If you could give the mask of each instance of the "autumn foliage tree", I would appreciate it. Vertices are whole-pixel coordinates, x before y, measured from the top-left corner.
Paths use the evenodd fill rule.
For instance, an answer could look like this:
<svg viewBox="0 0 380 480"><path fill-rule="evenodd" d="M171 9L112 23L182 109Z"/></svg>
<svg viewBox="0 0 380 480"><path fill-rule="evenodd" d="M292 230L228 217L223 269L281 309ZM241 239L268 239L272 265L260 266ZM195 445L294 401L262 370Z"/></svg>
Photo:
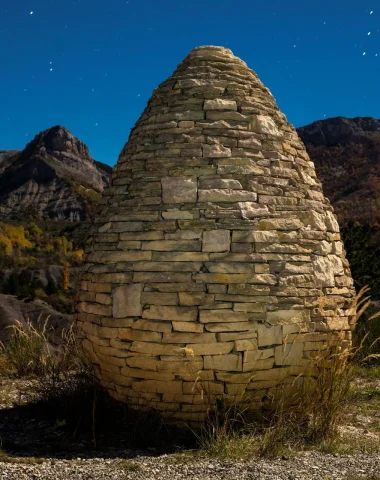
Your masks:
<svg viewBox="0 0 380 480"><path fill-rule="evenodd" d="M70 271L70 266L68 262L65 262L64 266L62 284L62 290L64 291L68 291L69 287Z"/></svg>

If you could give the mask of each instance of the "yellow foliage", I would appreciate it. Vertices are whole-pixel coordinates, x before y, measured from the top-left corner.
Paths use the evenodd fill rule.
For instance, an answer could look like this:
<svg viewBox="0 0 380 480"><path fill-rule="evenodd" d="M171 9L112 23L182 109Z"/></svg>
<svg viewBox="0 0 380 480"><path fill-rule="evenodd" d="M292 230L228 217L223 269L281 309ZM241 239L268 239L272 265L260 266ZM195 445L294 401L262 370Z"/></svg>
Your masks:
<svg viewBox="0 0 380 480"><path fill-rule="evenodd" d="M11 256L13 251L12 243L10 239L3 234L0 233L0 254L3 256Z"/></svg>
<svg viewBox="0 0 380 480"><path fill-rule="evenodd" d="M62 236L63 237L58 237L54 239L54 244L55 250L66 255L70 252L72 251L72 242L67 239L66 237Z"/></svg>
<svg viewBox="0 0 380 480"><path fill-rule="evenodd" d="M33 248L33 243L28 240L25 236L25 231L23 226L16 226L4 223L0 223L0 248L3 254L7 256L12 255L14 249L29 249Z"/></svg>
<svg viewBox="0 0 380 480"><path fill-rule="evenodd" d="M80 249L79 250L75 250L73 253L73 255L74 259L79 261L83 259L84 254L84 250Z"/></svg>
<svg viewBox="0 0 380 480"><path fill-rule="evenodd" d="M67 291L69 288L70 267L70 266L68 262L65 262L64 267L63 274L62 287L63 291Z"/></svg>

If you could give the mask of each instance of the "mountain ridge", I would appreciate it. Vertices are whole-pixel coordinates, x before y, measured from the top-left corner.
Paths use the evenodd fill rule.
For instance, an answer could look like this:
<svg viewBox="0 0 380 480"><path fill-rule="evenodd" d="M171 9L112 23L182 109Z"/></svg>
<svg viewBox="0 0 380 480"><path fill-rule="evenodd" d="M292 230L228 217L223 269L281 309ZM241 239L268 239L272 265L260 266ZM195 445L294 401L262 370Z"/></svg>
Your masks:
<svg viewBox="0 0 380 480"><path fill-rule="evenodd" d="M70 131L64 127L58 125L40 132L21 152L0 150L0 219L7 219L17 216L30 216L47 220L64 220L72 222L87 220L91 213L92 203L99 199L102 191L108 184L112 169L108 165L97 162L91 157L88 147L80 140L72 135Z"/></svg>
<svg viewBox="0 0 380 480"><path fill-rule="evenodd" d="M335 117L330 119L321 120L297 129L298 133L314 163L326 195L330 200L337 214L339 222L343 226L350 222L367 223L380 226L380 120L370 117L357 117L353 118L341 117Z"/></svg>

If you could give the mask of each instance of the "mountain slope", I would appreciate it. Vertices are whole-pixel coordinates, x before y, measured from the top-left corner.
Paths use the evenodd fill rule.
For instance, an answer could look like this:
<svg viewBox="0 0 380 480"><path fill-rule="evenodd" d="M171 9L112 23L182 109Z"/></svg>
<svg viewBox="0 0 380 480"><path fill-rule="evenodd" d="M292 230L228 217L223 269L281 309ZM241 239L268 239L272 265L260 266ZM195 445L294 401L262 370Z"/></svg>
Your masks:
<svg viewBox="0 0 380 480"><path fill-rule="evenodd" d="M79 221L87 219L91 213L92 205L99 197L104 188L108 184L110 173L110 167L93 160L86 145L61 126L55 126L40 133L30 142L22 152L0 152L0 219L36 218L54 220Z"/></svg>
<svg viewBox="0 0 380 480"><path fill-rule="evenodd" d="M349 119L342 117L318 121L297 130L305 144L311 158L314 162L325 193L333 205L338 216L347 255L353 275L357 291L368 285L371 290L371 299L380 300L380 121L369 117Z"/></svg>
<svg viewBox="0 0 380 480"><path fill-rule="evenodd" d="M343 116L319 121L298 129L298 133L305 144L309 154L314 162L325 193L335 208L341 226L345 225L350 221L358 222L362 224L380 225L380 120L369 117L361 117L350 119Z"/></svg>

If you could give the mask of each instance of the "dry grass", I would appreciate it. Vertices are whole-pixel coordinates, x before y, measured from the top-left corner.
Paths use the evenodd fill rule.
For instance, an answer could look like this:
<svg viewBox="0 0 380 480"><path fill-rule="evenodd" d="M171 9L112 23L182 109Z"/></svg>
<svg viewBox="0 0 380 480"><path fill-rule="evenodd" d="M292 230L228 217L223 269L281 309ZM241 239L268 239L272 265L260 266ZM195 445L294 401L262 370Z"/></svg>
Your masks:
<svg viewBox="0 0 380 480"><path fill-rule="evenodd" d="M0 451L0 463L16 464L35 465L41 465L45 460L41 458L31 457L16 457L12 456L1 450Z"/></svg>
<svg viewBox="0 0 380 480"><path fill-rule="evenodd" d="M117 464L119 468L120 468L128 472L136 472L141 470L141 466L137 463L132 461L122 461Z"/></svg>
<svg viewBox="0 0 380 480"><path fill-rule="evenodd" d="M328 452L376 451L376 437L369 435L359 444L357 435L352 435L350 428L356 426L353 419L349 429L341 427L351 408L355 407L355 412L375 418L380 405L380 394L377 388L369 387L379 374L378 355L372 354L374 342L368 343L365 336L357 347L351 348L330 345L315 356L312 367L303 375L290 379L271 390L263 400L265 408L254 408L255 399L250 400L246 389L232 398L211 396L206 383L201 380L198 372L194 370L194 390L201 394L208 408L209 414L202 430L195 433L197 447L196 454L222 459L246 459L253 456L272 457L282 455L289 456L298 450L313 448ZM34 327L29 321L25 326L19 323L13 327L12 340L6 345L2 345L3 355L3 369L17 376L34 375L38 382L37 395L46 409L76 432L85 419L86 428L90 430L93 442L96 446L97 429L107 417L107 425L116 420L115 406L106 399L94 379L85 372L80 360L72 331L64 333L61 351L53 350L48 341L48 319ZM138 415L124 406L123 415L119 411L116 418L122 418L135 445L161 444L164 436L167 450L173 450L179 443L179 436L174 435L163 423L158 413ZM358 318L368 308L369 300L364 289L358 296L356 303ZM125 470L136 468L134 462L125 462ZM362 378L361 384L352 381L361 372ZM351 361L357 358L361 361L359 366ZM368 365L370 360L371 369L364 369L361 365ZM378 313L367 320L378 318ZM380 421L376 429L380 434Z"/></svg>
<svg viewBox="0 0 380 480"><path fill-rule="evenodd" d="M247 402L246 391L232 401L228 399L219 402L219 411L215 415L215 407L210 404L210 414L201 432L197 437L201 454L219 458L243 459L252 456L276 457L282 455L289 455L298 450L313 448L333 452L346 452L359 451L372 452L380 450L379 437L375 434L359 442L355 435L350 435L349 429L344 430L340 428L354 399L352 393L354 377L361 368L353 361L360 359L360 365L367 365L369 360L372 364L368 376L377 376L380 367L373 362L378 362L380 355L373 353L373 347L380 339L377 338L368 343L366 334L358 346L348 347L343 344L331 345L317 354L308 372L295 378L292 383L281 383L266 400L262 414L258 414L256 419L252 420L249 414L252 410ZM365 287L356 297L354 306L358 320L369 307L370 301ZM367 323L379 318L380 313L376 313L368 318ZM371 392L377 398L378 393Z"/></svg>
<svg viewBox="0 0 380 480"><path fill-rule="evenodd" d="M28 320L25 325L17 320L16 324L9 327L12 331L10 338L6 343L0 343L2 358L0 367L3 374L14 374L19 377L30 376L34 376L46 379L47 378L54 382L73 371L77 370L81 364L80 357L77 350L75 339L72 329L62 331L62 341L59 348L54 348L48 341L49 317L44 320L40 317L35 325Z"/></svg>

